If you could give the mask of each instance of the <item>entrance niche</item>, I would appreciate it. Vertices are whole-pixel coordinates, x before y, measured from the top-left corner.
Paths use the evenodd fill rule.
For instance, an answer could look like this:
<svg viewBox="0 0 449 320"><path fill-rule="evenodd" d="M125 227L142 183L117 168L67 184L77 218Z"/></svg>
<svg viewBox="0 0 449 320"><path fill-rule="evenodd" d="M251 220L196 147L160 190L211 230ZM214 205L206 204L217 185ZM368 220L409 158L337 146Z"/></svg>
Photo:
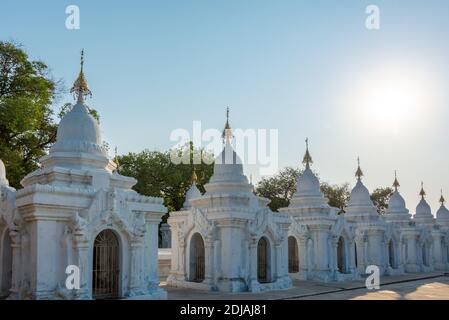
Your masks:
<svg viewBox="0 0 449 320"><path fill-rule="evenodd" d="M389 266L394 269L395 267L396 269L395 257L395 253L393 240L390 240L388 244L389 263Z"/></svg>
<svg viewBox="0 0 449 320"><path fill-rule="evenodd" d="M427 245L425 244L423 244L422 249L422 259L423 265L427 267L428 265L429 267L428 250Z"/></svg>
<svg viewBox="0 0 449 320"><path fill-rule="evenodd" d="M118 239L114 231L107 229L97 235L94 243L93 254L93 282L92 289L94 299L113 299L119 297L119 288L120 270L119 266L120 256L119 257L120 248Z"/></svg>
<svg viewBox="0 0 449 320"><path fill-rule="evenodd" d="M270 249L268 240L264 237L263 237L259 240L258 244L257 253L257 270L258 282L261 283L266 283L270 282Z"/></svg>
<svg viewBox="0 0 449 320"><path fill-rule="evenodd" d="M346 271L346 257L345 242L343 238L344 237L340 237L338 241L337 250L337 267L339 272L341 273L345 273Z"/></svg>
<svg viewBox="0 0 449 320"><path fill-rule="evenodd" d="M298 273L299 271L299 265L298 250L298 246L296 238L292 236L291 236L289 237L288 238L288 272L291 273Z"/></svg>
<svg viewBox="0 0 449 320"><path fill-rule="evenodd" d="M0 274L0 298L7 297L11 288L12 284L12 254L11 239L8 230L6 230L3 237L2 241L0 242L1 246L0 257L1 257Z"/></svg>
<svg viewBox="0 0 449 320"><path fill-rule="evenodd" d="M202 237L199 233L195 233L191 238L190 247L190 281L195 282L200 282L204 281L205 277L205 253L204 242Z"/></svg>

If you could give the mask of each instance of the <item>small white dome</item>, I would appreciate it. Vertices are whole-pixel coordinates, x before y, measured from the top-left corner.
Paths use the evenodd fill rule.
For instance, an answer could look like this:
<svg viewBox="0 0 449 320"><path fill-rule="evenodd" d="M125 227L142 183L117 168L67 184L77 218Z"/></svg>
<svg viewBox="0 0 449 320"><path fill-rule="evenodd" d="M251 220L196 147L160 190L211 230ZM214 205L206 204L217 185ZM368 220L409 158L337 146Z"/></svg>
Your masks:
<svg viewBox="0 0 449 320"><path fill-rule="evenodd" d="M438 209L436 216L437 214L437 220L449 220L449 211L444 205L440 205L442 206Z"/></svg>
<svg viewBox="0 0 449 320"><path fill-rule="evenodd" d="M193 183L189 189L186 194L185 201L183 205L184 208L189 208L191 207L190 200L193 199L201 197L202 195L198 188L197 189L196 183Z"/></svg>
<svg viewBox="0 0 449 320"><path fill-rule="evenodd" d="M248 184L248 179L243 173L243 166L241 160L236 153L229 142L228 140L223 150L220 154L215 160L214 169L213 175L210 180L210 184L221 183L227 183Z"/></svg>
<svg viewBox="0 0 449 320"><path fill-rule="evenodd" d="M348 206L373 206L373 203L370 197L370 194L368 190L364 185L360 179L359 179L351 192L350 199L348 203Z"/></svg>
<svg viewBox="0 0 449 320"><path fill-rule="evenodd" d="M416 208L416 216L432 216L431 209L429 205L423 197Z"/></svg>
<svg viewBox="0 0 449 320"><path fill-rule="evenodd" d="M70 112L67 113L60 122L57 133L57 141L53 147L52 147L50 152L80 152L97 153L106 154L102 147L102 142L99 125L97 121L89 112L86 106L81 103L77 103Z"/></svg>
<svg viewBox="0 0 449 320"><path fill-rule="evenodd" d="M4 164L2 160L0 158L0 185L9 185L9 183L6 177L6 169Z"/></svg>
<svg viewBox="0 0 449 320"><path fill-rule="evenodd" d="M395 191L391 196L388 205L388 209L392 211L404 210L406 207L405 201L398 191Z"/></svg>
<svg viewBox="0 0 449 320"><path fill-rule="evenodd" d="M317 178L309 167L307 167L304 171L302 175L298 177L297 186L297 190L295 194L295 195L300 196L312 196L321 195L320 184L319 180Z"/></svg>

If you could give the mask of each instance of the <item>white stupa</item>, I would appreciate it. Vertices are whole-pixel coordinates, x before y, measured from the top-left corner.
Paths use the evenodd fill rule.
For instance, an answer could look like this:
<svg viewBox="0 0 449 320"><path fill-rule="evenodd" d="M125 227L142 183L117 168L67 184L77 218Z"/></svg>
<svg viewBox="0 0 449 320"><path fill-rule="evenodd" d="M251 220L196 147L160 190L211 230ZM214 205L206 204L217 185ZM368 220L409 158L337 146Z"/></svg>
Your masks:
<svg viewBox="0 0 449 320"><path fill-rule="evenodd" d="M399 190L400 185L395 171L395 179L393 185L394 191L391 195L388 203L388 207L385 211L384 219L390 223L394 223L400 225L406 225L410 223L411 219L411 215L406 207L406 204L404 199L400 193Z"/></svg>
<svg viewBox="0 0 449 320"><path fill-rule="evenodd" d="M171 286L195 288L205 290L215 290L227 292L237 292L246 291L257 292L267 290L285 289L291 286L291 280L288 275L287 264L287 232L290 222L286 215L271 212L267 206L269 200L257 196L253 193L252 186L244 174L242 163L232 146L232 133L228 116L223 134L224 148L215 160L213 176L205 186L206 194L200 195L195 185L195 174L191 188L187 192L184 208L177 212L172 212L168 221L172 229L172 261L170 274L166 283Z"/></svg>
<svg viewBox="0 0 449 320"><path fill-rule="evenodd" d="M449 210L446 208L445 203L445 199L443 195L444 194L441 194L440 201L441 205L437 212L436 217L436 222L441 226L447 228L449 228Z"/></svg>
<svg viewBox="0 0 449 320"><path fill-rule="evenodd" d="M421 190L419 194L421 197L421 199L419 203L416 208L415 214L413 218L414 221L419 225L423 225L432 226L435 222L435 221L434 217L431 211L431 207L430 206L425 199L426 193L424 189L423 183L421 183Z"/></svg>
<svg viewBox="0 0 449 320"><path fill-rule="evenodd" d="M131 189L137 181L133 178L123 176L116 172L117 165L109 158L102 142L99 125L89 112L84 100L91 94L84 76L82 53L80 73L71 91L76 96L76 104L63 118L58 126L57 140L47 155L40 159L41 168L27 175L22 181L23 188L17 192L17 208L23 219L20 228L20 253L14 256L14 264L24 266L14 270L11 297L23 299L91 299L145 297L149 299L166 298L166 292L159 288L157 257L158 225L166 211L162 199L143 196ZM81 284L79 290L72 290L66 286L66 269L70 264L79 267Z"/></svg>

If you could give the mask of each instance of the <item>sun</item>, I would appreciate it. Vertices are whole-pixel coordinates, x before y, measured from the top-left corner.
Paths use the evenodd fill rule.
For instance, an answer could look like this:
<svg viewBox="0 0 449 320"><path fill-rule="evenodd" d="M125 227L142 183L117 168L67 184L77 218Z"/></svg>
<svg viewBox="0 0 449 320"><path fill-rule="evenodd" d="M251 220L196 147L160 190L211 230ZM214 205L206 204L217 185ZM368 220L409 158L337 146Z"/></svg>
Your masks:
<svg viewBox="0 0 449 320"><path fill-rule="evenodd" d="M399 130L403 124L407 124L416 117L424 101L423 93L418 82L411 79L406 79L399 76L392 77L390 76L382 79L378 79L368 86L362 98L360 107L365 114L366 120L379 126L385 127L394 131Z"/></svg>
<svg viewBox="0 0 449 320"><path fill-rule="evenodd" d="M353 88L352 103L352 111L363 126L372 130L379 131L385 131L389 133L400 133L404 128L409 128L428 112L434 97L432 81L427 74L412 68L392 68L388 69L384 68L367 74L359 80Z"/></svg>

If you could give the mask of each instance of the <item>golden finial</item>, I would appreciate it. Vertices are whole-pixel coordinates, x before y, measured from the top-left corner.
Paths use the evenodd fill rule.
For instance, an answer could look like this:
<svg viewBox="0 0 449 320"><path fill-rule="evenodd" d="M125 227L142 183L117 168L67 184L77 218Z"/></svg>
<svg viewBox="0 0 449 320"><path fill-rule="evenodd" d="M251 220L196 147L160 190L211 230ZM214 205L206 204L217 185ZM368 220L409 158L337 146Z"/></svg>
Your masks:
<svg viewBox="0 0 449 320"><path fill-rule="evenodd" d="M444 206L445 200L444 196L443 195L443 191L441 188L441 196L439 202L440 202L442 206Z"/></svg>
<svg viewBox="0 0 449 320"><path fill-rule="evenodd" d="M311 166L309 165L313 163L313 161L309 151L309 141L307 137L305 141L306 143L306 152L303 159L303 164L307 165L306 166L306 168L309 168Z"/></svg>
<svg viewBox="0 0 449 320"><path fill-rule="evenodd" d="M196 184L196 183L198 179L196 172L196 170L194 166L193 167L192 176L191 181L192 179L192 185Z"/></svg>
<svg viewBox="0 0 449 320"><path fill-rule="evenodd" d="M424 201L424 198L426 194L425 190L424 192L423 182L421 182L421 190L419 194L422 198Z"/></svg>
<svg viewBox="0 0 449 320"><path fill-rule="evenodd" d="M395 191L398 191L398 187L400 187L400 185L397 179L397 172L395 169L395 179L393 185L393 186L395 189Z"/></svg>
<svg viewBox="0 0 449 320"><path fill-rule="evenodd" d="M226 123L223 131L222 138L225 140L231 139L232 137L232 130L229 123L229 114L230 110L228 105L226 112Z"/></svg>
<svg viewBox="0 0 449 320"><path fill-rule="evenodd" d="M358 166L355 176L356 176L358 180L361 180L361 178L363 175L363 173L360 167L360 159L359 157L357 158Z"/></svg>
<svg viewBox="0 0 449 320"><path fill-rule="evenodd" d="M92 94L89 88L83 72L84 60L84 48L81 52L80 72L73 86L70 91L70 93L74 95L77 99L78 104L79 103L83 103L84 102L84 98L88 96L92 97Z"/></svg>

